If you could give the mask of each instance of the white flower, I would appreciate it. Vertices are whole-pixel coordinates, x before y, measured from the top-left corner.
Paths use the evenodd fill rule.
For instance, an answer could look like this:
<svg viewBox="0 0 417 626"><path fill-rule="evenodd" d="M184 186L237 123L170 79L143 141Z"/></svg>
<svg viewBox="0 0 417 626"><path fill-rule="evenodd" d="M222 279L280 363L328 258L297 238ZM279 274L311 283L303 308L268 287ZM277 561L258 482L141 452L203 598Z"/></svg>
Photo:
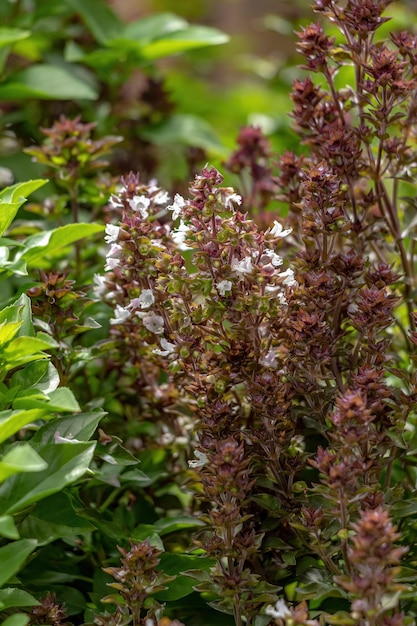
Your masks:
<svg viewBox="0 0 417 626"><path fill-rule="evenodd" d="M121 250L122 250L122 246L121 245L116 243L112 243L110 247L110 248L106 254L106 258L113 257L118 257Z"/></svg>
<svg viewBox="0 0 417 626"><path fill-rule="evenodd" d="M185 240L189 231L189 227L185 224L183 220L180 220L180 224L176 229L171 232L171 236L177 247L181 250L187 250L192 249L185 244Z"/></svg>
<svg viewBox="0 0 417 626"><path fill-rule="evenodd" d="M251 273L253 269L251 257L246 257L239 261L234 258L231 265L232 270L237 274L242 277L245 273Z"/></svg>
<svg viewBox="0 0 417 626"><path fill-rule="evenodd" d="M128 308L133 309L146 309L153 305L155 301L155 298L152 289L143 289L139 297L133 299L128 306Z"/></svg>
<svg viewBox="0 0 417 626"><path fill-rule="evenodd" d="M93 292L96 297L103 297L106 293L108 289L105 283L105 276L102 276L98 274L94 274L93 280L94 282Z"/></svg>
<svg viewBox="0 0 417 626"><path fill-rule="evenodd" d="M223 199L224 205L226 209L233 209L233 203L235 203L239 205L241 205L242 201L242 197L238 194L234 192L233 188L225 188L221 191L223 191Z"/></svg>
<svg viewBox="0 0 417 626"><path fill-rule="evenodd" d="M115 317L109 320L111 325L121 324L129 318L131 314L129 310L126 308L119 305L116 305L115 310Z"/></svg>
<svg viewBox="0 0 417 626"><path fill-rule="evenodd" d="M80 443L82 442L78 439L74 439L74 437L73 437L70 432L66 437L61 437L60 433L59 435L59 430L56 430L54 434L54 439L55 443Z"/></svg>
<svg viewBox="0 0 417 626"><path fill-rule="evenodd" d="M260 365L262 365L269 368L276 369L278 365L278 362L277 362L275 353L273 349L270 349L259 361Z"/></svg>
<svg viewBox="0 0 417 626"><path fill-rule="evenodd" d="M298 284L294 277L294 273L292 269L288 267L288 269L278 275L280 278L284 278L283 283L281 284L288 286L295 286Z"/></svg>
<svg viewBox="0 0 417 626"><path fill-rule="evenodd" d="M267 606L265 610L265 614L270 616L276 619L280 618L283 619L292 615L290 610L283 599L281 599L276 602L275 608L271 605Z"/></svg>
<svg viewBox="0 0 417 626"><path fill-rule="evenodd" d="M283 259L277 254L271 250L265 250L261 257L261 261L264 262L271 263L274 268L278 267L283 264Z"/></svg>
<svg viewBox="0 0 417 626"><path fill-rule="evenodd" d="M119 227L112 224L107 224L105 229L106 235L104 239L107 244L109 244L117 242L119 234L120 229Z"/></svg>
<svg viewBox="0 0 417 626"><path fill-rule="evenodd" d="M268 233L274 237L279 238L283 238L287 236L292 232L292 228L290 228L283 230L282 223L281 225L278 221L274 220L274 225Z"/></svg>
<svg viewBox="0 0 417 626"><path fill-rule="evenodd" d="M207 464L209 460L206 454L197 450L196 449L194 453L196 458L195 460L190 460L189 459L188 464L190 468L195 468L202 467Z"/></svg>
<svg viewBox="0 0 417 626"><path fill-rule="evenodd" d="M119 261L121 261L117 258L108 258L106 264L104 268L105 271L111 271L116 268L119 265Z"/></svg>
<svg viewBox="0 0 417 626"><path fill-rule="evenodd" d="M223 280L218 283L216 283L216 287L221 296L225 296L226 294L227 293L231 291L233 284L231 281L227 280Z"/></svg>
<svg viewBox="0 0 417 626"><path fill-rule="evenodd" d="M143 323L146 329L153 333L158 334L162 334L164 331L164 322L163 317L154 313L150 312L142 317Z"/></svg>
<svg viewBox="0 0 417 626"><path fill-rule="evenodd" d="M170 355L174 353L176 346L175 344L168 342L165 338L161 338L160 343L162 350L158 348L155 348L152 352L157 355L165 357Z"/></svg>
<svg viewBox="0 0 417 626"><path fill-rule="evenodd" d="M168 206L167 209L171 211L172 211L172 220L175 221L181 214L181 212L186 203L184 199L180 194L176 194L174 198L174 200L173 204Z"/></svg>
<svg viewBox="0 0 417 626"><path fill-rule="evenodd" d="M129 200L129 204L132 210L136 212L139 212L142 218L145 219L148 217L149 213L148 209L150 204L150 199L143 195L138 195L140 196L134 195L133 199Z"/></svg>
<svg viewBox="0 0 417 626"><path fill-rule="evenodd" d="M121 208L123 207L123 204L117 196L111 196L109 202L110 206L114 209Z"/></svg>
<svg viewBox="0 0 417 626"><path fill-rule="evenodd" d="M158 205L163 205L170 201L170 197L168 193L168 192L163 190L159 190L157 194L152 198L154 203ZM148 190L150 191L149 187Z"/></svg>
<svg viewBox="0 0 417 626"><path fill-rule="evenodd" d="M62 437L59 432L60 431L56 431L54 434L54 442L57 443L81 443L81 441L74 438L71 433L68 433L67 437Z"/></svg>

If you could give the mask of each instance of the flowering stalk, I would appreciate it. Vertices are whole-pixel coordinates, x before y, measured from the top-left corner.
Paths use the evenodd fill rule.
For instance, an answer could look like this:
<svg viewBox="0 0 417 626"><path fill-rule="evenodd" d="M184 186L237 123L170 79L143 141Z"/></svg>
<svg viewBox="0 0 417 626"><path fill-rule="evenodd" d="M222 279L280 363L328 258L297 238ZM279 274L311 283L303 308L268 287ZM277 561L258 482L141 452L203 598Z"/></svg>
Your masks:
<svg viewBox="0 0 417 626"><path fill-rule="evenodd" d="M296 283L291 269L282 270L283 260L275 250L281 239L290 233L277 222L263 232L235 208L242 200L232 189L220 186L223 177L213 168L205 168L190 188L191 201L177 195L171 205L160 190L139 185L138 179L128 178L120 194L112 200L113 206L123 214L120 226L108 225L106 239L109 246L105 276L97 279L98 288L105 298L115 304L115 316L111 321L112 332L136 361L139 355L146 355L147 362L140 369L151 385L150 364L163 369L175 381L184 410L193 410L199 435L196 451L200 461L191 463L199 476L205 497L212 505L205 518L210 526L211 537L203 543L206 552L218 558L218 566L212 578L223 600L218 604L234 613L237 625L245 618L248 624L275 588L250 571L249 563L261 539L251 518L248 498L255 484L247 458L247 442L242 433L242 424L251 420L259 428L271 419L261 401L248 413L252 395L259 392L260 381L256 371L277 371L279 342L273 329L286 310L287 298ZM196 271L190 273L180 250L192 249L192 262ZM160 221L170 210L173 220L180 218L179 225L173 229ZM128 344L121 338L129 336Z"/></svg>
<svg viewBox="0 0 417 626"><path fill-rule="evenodd" d="M116 590L118 595L111 595L103 598L102 602L116 604L116 612L109 615L96 616L95 622L98 626L128 624L135 626L157 626L158 619L162 614L163 607L151 596L167 588L166 584L175 578L166 575L157 569L160 561L159 556L162 551L154 547L147 540L140 543L131 544L129 551L119 547L119 551L122 556L121 567L107 567L102 570L112 576L116 581L107 584Z"/></svg>

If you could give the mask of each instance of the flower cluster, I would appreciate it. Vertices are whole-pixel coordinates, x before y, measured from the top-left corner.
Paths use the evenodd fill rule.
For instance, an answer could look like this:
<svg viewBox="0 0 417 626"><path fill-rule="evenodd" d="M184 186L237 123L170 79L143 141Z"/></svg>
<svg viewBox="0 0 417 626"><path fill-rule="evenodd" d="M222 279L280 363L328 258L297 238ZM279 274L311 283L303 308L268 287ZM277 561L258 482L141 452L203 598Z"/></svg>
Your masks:
<svg viewBox="0 0 417 626"><path fill-rule="evenodd" d="M121 567L107 567L102 570L112 576L116 581L107 584L116 591L118 596L110 595L102 599L102 603L112 603L117 605L116 612L95 617L95 623L99 626L115 626L121 623L126 624L132 624L136 626L156 626L161 623L158 618L162 616L163 607L151 596L167 588L165 584L174 579L157 569L160 561L159 557L162 551L151 545L148 539L140 543L131 543L130 550L118 548L121 555ZM119 595L122 599L121 603L118 597Z"/></svg>
<svg viewBox="0 0 417 626"><path fill-rule="evenodd" d="M247 462L247 443L240 432L244 413L257 424L261 456L266 425L269 432L273 431L287 401L280 406L276 403L284 393L285 382L279 383L284 355L280 353L279 320L285 319L288 303L297 285L292 268L286 268L277 248L290 231L275 221L263 232L238 209L243 199L230 188L221 186L222 177L216 169L205 167L191 185L189 201L178 194L172 200L154 184L140 185L138 177L131 175L122 182L122 187L110 203L121 219L118 225L108 224L106 228L107 258L105 276L96 276L96 292L114 307L114 316L109 322L119 353L112 356L141 383L142 398L148 398L148 410L157 397L164 396L165 424L178 432L178 412L195 416L194 428L198 431L196 458L190 465L201 484L205 498L211 505L209 516L210 536L204 543L206 551L223 563L221 555L230 555L227 567L221 565L216 577L219 596L234 581L234 592L224 600L237 616L244 606L255 615L259 605L255 595L265 594L265 587L257 591L258 577L243 567L260 541L250 520L248 497L254 485ZM158 385L161 368L168 378L162 387ZM292 427L287 427L289 435L294 434Z"/></svg>
<svg viewBox="0 0 417 626"><path fill-rule="evenodd" d="M351 568L350 574L337 579L339 584L357 599L352 602L351 611L351 617L359 623L371 620L383 626L401 626L405 623L403 614L399 612L391 613L392 605L386 600L393 597L406 587L395 582L395 578L399 571L398 566L403 555L407 552L406 548L394 545L400 536L393 525L386 510L379 506L374 509L366 509L360 512L360 519L351 525L354 532L347 553Z"/></svg>

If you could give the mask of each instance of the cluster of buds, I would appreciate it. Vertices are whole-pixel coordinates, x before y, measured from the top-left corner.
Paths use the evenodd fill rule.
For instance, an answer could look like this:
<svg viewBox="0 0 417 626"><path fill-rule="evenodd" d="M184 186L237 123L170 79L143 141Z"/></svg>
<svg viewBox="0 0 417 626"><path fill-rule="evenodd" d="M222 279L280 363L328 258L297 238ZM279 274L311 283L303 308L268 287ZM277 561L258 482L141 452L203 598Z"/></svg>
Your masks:
<svg viewBox="0 0 417 626"><path fill-rule="evenodd" d="M30 626L69 626L69 622L67 622L67 616L66 607L59 604L55 595L55 594L48 592L44 597L39 600L39 604L33 608L30 614L30 620L29 622Z"/></svg>
<svg viewBox="0 0 417 626"><path fill-rule="evenodd" d="M383 626L401 626L405 623L403 614L397 611L398 596L406 587L394 581L400 570L399 565L402 557L408 549L394 544L401 537L391 522L388 512L380 505L375 508L368 508L361 511L359 520L350 526L354 532L347 550L347 555L350 565L350 574L336 578L338 583L355 598L351 605L351 615L356 623L363 623L376 624Z"/></svg>
<svg viewBox="0 0 417 626"><path fill-rule="evenodd" d="M116 612L109 614L96 616L95 623L99 626L111 626L132 624L136 626L156 626L161 623L159 619L162 615L163 607L151 596L167 588L166 584L175 578L167 575L157 569L160 561L159 557L162 551L151 545L148 539L140 543L131 543L130 550L118 548L121 555L121 567L107 567L102 570L114 578L115 582L107 583L118 593L104 597L101 602L116 604Z"/></svg>
<svg viewBox="0 0 417 626"><path fill-rule="evenodd" d="M241 129L237 139L238 147L224 164L226 169L239 176L240 184L243 190L243 208L250 213L257 206L257 223L268 223L268 214L263 211L277 195L277 185L272 174L273 170L271 164L272 149L270 143L258 127L249 126Z"/></svg>
<svg viewBox="0 0 417 626"><path fill-rule="evenodd" d="M93 171L98 171L109 164L102 156L107 155L114 145L122 141L122 137L110 136L95 140L92 135L97 123L82 123L79 116L71 120L62 114L60 118L49 128L42 128L41 131L47 138L42 146L35 146L24 150L39 163L46 165L53 170L57 170L57 182L66 187L78 183L81 178Z"/></svg>

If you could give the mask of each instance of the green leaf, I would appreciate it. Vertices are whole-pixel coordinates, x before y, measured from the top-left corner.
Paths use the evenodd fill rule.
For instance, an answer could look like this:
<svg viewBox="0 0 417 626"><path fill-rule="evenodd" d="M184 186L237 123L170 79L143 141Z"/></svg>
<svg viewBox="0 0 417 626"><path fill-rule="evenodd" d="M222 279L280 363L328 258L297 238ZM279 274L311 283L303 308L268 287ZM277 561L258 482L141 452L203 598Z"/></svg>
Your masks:
<svg viewBox="0 0 417 626"><path fill-rule="evenodd" d="M31 513L19 524L19 529L22 537L36 537L39 545L44 545L62 537L67 537L82 534L94 530L94 526L86 519L77 514L67 493L63 492L59 492L39 502Z"/></svg>
<svg viewBox="0 0 417 626"><path fill-rule="evenodd" d="M136 53L139 59L152 60L198 48L222 44L229 41L229 36L217 29L204 26L191 26L182 18L169 12L149 16L128 25L107 43L112 48L122 51Z"/></svg>
<svg viewBox="0 0 417 626"><path fill-rule="evenodd" d="M0 536L2 536L11 539L19 539L20 537L19 533L16 527L13 517L8 515L0 516Z"/></svg>
<svg viewBox="0 0 417 626"><path fill-rule="evenodd" d="M30 36L30 31L25 30L17 28L4 27L0 27L0 48L8 46L16 42L26 38Z"/></svg>
<svg viewBox="0 0 417 626"><path fill-rule="evenodd" d="M0 483L3 482L12 475L22 472L38 472L47 468L47 464L45 462L31 447L29 443L23 443L12 448L0 461Z"/></svg>
<svg viewBox="0 0 417 626"><path fill-rule="evenodd" d="M171 517L167 517L159 520L155 523L154 527L157 533L161 536L183 529L201 527L207 525L202 521L197 519L190 516L182 515L184 516Z"/></svg>
<svg viewBox="0 0 417 626"><path fill-rule="evenodd" d="M417 512L417 500L408 500L404 501L398 502L392 505L391 509L394 516L399 519L412 515L414 516Z"/></svg>
<svg viewBox="0 0 417 626"><path fill-rule="evenodd" d="M13 409L32 409L30 408L44 409L50 412L72 412L81 411L73 393L69 388L61 387L47 395L35 389L30 392L25 391L23 396L18 396L13 400Z"/></svg>
<svg viewBox="0 0 417 626"><path fill-rule="evenodd" d="M140 133L146 139L158 145L164 146L168 144L181 144L189 146L196 146L220 154L225 154L225 148L216 136L213 128L208 122L197 116L186 114L177 114L169 117L168 119L157 126L150 127Z"/></svg>
<svg viewBox="0 0 417 626"><path fill-rule="evenodd" d="M0 193L0 200L6 202L15 202L23 197L25 199L31 194L41 187L45 185L48 181L47 179L34 179L36 180L31 180L17 183L11 186L4 188Z"/></svg>
<svg viewBox="0 0 417 626"><path fill-rule="evenodd" d="M10 616L4 620L1 624L1 626L27 626L30 620L30 616L25 613L18 613Z"/></svg>
<svg viewBox="0 0 417 626"><path fill-rule="evenodd" d="M14 373L10 380L10 387L16 386L24 389L28 389L34 387L45 394L48 394L57 388L60 382L59 375L53 364L49 361L42 360L44 361L37 361L27 364L24 368L20 369Z"/></svg>
<svg viewBox="0 0 417 626"><path fill-rule="evenodd" d="M30 31L24 30L17 28L4 27L0 27L0 73L3 73L7 60L9 54L11 50L12 45L30 36Z"/></svg>
<svg viewBox="0 0 417 626"><path fill-rule="evenodd" d="M25 426L47 416L45 409L30 409L28 410L6 410L0 412L0 443L2 443Z"/></svg>
<svg viewBox="0 0 417 626"><path fill-rule="evenodd" d="M102 44L106 43L111 39L118 36L125 26L120 21L117 16L103 0L88 0L88 3L84 0L65 0L66 4L70 6L75 12L81 16L90 31L98 42Z"/></svg>
<svg viewBox="0 0 417 626"><path fill-rule="evenodd" d="M50 348L49 342L37 337L20 336L16 338L6 346L2 352L3 354L3 358L9 362L5 365L6 371L13 368L22 363L27 363L32 357L37 358L46 358L49 356L41 352Z"/></svg>
<svg viewBox="0 0 417 626"><path fill-rule="evenodd" d="M19 335L34 336L35 333L32 321L31 300L26 294L22 294L13 304L12 306L17 308L16 316L15 320L22 322L22 324L19 330Z"/></svg>
<svg viewBox="0 0 417 626"><path fill-rule="evenodd" d="M16 607L22 607L35 606L40 604L32 595L21 589L11 587L9 588L0 589L0 605L2 610L9 608Z"/></svg>
<svg viewBox="0 0 417 626"><path fill-rule="evenodd" d="M98 96L97 92L88 84L77 76L76 71L77 67L69 64L65 67L48 64L33 65L13 75L10 80L0 85L0 100L6 101L23 100L35 98L43 100L96 100Z"/></svg>
<svg viewBox="0 0 417 626"><path fill-rule="evenodd" d="M32 539L24 539L12 542L0 548L0 561L1 565L0 572L0 587L1 587L18 572L28 557L34 550L37 544L36 540Z"/></svg>
<svg viewBox="0 0 417 626"><path fill-rule="evenodd" d="M104 226L99 224L77 223L59 227L51 231L47 231L30 236L25 241L25 250L17 255L18 258L23 258L29 266L35 265L41 268L50 266L45 257L55 256L62 253L65 247L77 241L104 231Z"/></svg>
<svg viewBox="0 0 417 626"><path fill-rule="evenodd" d="M227 43L229 39L228 35L215 28L203 26L191 26L183 30L170 33L159 40L153 41L142 47L141 52L142 56L148 60L154 60L174 54L180 53L194 49Z"/></svg>
<svg viewBox="0 0 417 626"><path fill-rule="evenodd" d="M0 324L0 347L5 349L10 342L15 338L18 332L22 322L4 322Z"/></svg>
<svg viewBox="0 0 417 626"><path fill-rule="evenodd" d="M148 42L159 39L168 35L171 33L188 28L188 22L184 19L172 13L166 12L148 16L127 25L124 29L122 39L140 42ZM112 42L112 45L117 45L118 40Z"/></svg>
<svg viewBox="0 0 417 626"><path fill-rule="evenodd" d="M61 438L75 439L82 441L88 441L94 433L100 421L105 417L106 413L102 411L86 413L77 414L73 416L56 419L46 424L35 434L31 440L33 442L45 444L54 442L57 432Z"/></svg>
<svg viewBox="0 0 417 626"><path fill-rule="evenodd" d="M192 593L195 583L194 579L181 573L190 569L197 569L201 572L207 573L215 564L215 559L190 555L170 553L165 552L161 556L161 568L166 575L177 575L176 579L168 584L168 588L160 593L156 594L157 599L164 601L168 601L177 600Z"/></svg>
<svg viewBox="0 0 417 626"><path fill-rule="evenodd" d="M38 179L15 184L2 190L0 193L0 237L10 225L14 218L18 210L24 203L29 195L47 183L47 180ZM0 90L2 88L0 84Z"/></svg>
<svg viewBox="0 0 417 626"><path fill-rule="evenodd" d="M90 443L73 443L49 444L35 448L38 453L48 465L49 469L31 474L16 474L0 486L0 505L4 514L15 513L34 503L59 491L85 474L93 457L96 442Z"/></svg>

